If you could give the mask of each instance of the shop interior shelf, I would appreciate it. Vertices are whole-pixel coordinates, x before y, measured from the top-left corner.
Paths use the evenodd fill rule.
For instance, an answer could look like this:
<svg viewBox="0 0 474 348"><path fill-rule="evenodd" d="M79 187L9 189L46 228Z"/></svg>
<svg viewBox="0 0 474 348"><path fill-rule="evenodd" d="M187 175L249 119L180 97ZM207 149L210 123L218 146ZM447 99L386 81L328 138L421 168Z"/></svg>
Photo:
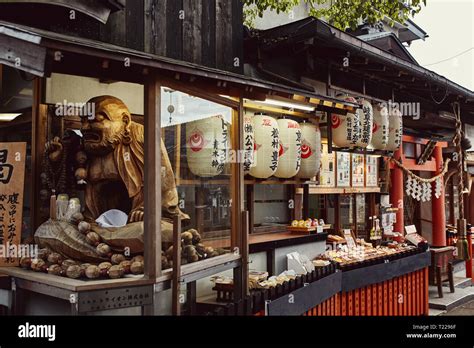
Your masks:
<svg viewBox="0 0 474 348"><path fill-rule="evenodd" d="M280 179L276 178L262 179L258 179L248 178L243 182L247 185L253 185L257 184L268 185L296 185L309 184L310 181L302 179ZM231 183L230 179L214 179L210 180L200 179L177 179L177 186L185 186L216 185L230 185Z"/></svg>
<svg viewBox="0 0 474 348"><path fill-rule="evenodd" d="M355 187L322 187L310 186L309 190L309 194L341 194L364 193L378 193L381 191L380 187L359 187L361 188ZM303 194L303 189L299 187L296 191L297 194Z"/></svg>

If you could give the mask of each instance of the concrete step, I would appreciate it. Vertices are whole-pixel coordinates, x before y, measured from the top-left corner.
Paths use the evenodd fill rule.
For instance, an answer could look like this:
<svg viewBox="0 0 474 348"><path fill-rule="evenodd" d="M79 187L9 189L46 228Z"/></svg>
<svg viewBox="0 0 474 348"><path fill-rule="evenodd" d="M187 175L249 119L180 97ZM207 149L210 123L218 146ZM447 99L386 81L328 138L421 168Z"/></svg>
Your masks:
<svg viewBox="0 0 474 348"><path fill-rule="evenodd" d="M429 311L429 316L437 316L445 314L447 312L444 310L442 310L430 308Z"/></svg>
<svg viewBox="0 0 474 348"><path fill-rule="evenodd" d="M464 261L458 260L454 260L453 265L453 272L456 273L460 272L464 272L465 275L465 268L466 262Z"/></svg>
<svg viewBox="0 0 474 348"><path fill-rule="evenodd" d="M465 278L463 275L462 277L454 276L453 279L455 288L466 288L472 286L472 282L471 278Z"/></svg>
<svg viewBox="0 0 474 348"><path fill-rule="evenodd" d="M429 286L429 308L438 310L447 311L471 301L474 300L474 287L471 286L463 288L456 288L454 293L450 293L449 287L443 286L443 298L438 298L437 286Z"/></svg>

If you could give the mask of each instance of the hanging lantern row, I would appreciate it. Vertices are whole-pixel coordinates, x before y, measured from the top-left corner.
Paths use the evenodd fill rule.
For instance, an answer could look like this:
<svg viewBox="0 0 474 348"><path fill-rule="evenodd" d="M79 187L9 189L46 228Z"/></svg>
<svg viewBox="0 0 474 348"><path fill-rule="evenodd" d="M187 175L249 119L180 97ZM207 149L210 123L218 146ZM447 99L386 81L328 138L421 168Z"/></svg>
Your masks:
<svg viewBox="0 0 474 348"><path fill-rule="evenodd" d="M336 146L345 148L346 147L352 148L356 147L365 148L369 146L376 150L395 151L400 147L403 133L403 129L402 114L399 109L395 108L389 110L386 105L380 104L372 105L368 100L361 99L362 108L357 110L353 113L348 113L345 115L332 114L331 118L333 142ZM340 99L357 104L357 98L346 96Z"/></svg>

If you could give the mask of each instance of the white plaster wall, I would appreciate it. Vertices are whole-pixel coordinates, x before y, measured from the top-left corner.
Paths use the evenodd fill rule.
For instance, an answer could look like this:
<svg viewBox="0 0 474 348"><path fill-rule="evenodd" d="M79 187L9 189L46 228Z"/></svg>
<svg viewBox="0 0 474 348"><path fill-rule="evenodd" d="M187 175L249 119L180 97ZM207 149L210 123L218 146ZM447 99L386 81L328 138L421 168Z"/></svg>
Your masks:
<svg viewBox="0 0 474 348"><path fill-rule="evenodd" d="M302 1L301 1L299 5L294 8L290 13L282 13L278 14L274 11L266 10L262 18L257 17L254 24L255 28L258 29L263 30L279 26L286 24L303 19L308 17L309 9L309 5Z"/></svg>
<svg viewBox="0 0 474 348"><path fill-rule="evenodd" d="M144 114L144 85L123 82L105 83L100 83L99 79L69 75L53 73L50 78L46 78L46 103L53 104L66 102L71 103L84 103L94 97L102 95L110 95L121 99L128 107L131 113L140 115Z"/></svg>

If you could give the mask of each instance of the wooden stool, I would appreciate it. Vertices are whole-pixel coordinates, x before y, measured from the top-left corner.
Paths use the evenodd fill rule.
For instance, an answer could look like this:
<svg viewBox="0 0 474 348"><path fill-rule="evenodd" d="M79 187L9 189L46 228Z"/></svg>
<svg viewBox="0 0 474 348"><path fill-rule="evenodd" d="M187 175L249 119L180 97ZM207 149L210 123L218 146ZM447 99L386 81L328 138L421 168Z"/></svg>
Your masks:
<svg viewBox="0 0 474 348"><path fill-rule="evenodd" d="M446 246L448 247L434 248L430 248L431 256L431 265L429 269L429 285L437 285L439 298L443 298L443 294L442 285L443 281L449 281L450 290L452 293L456 290L454 288L453 269L454 251L456 248L452 246Z"/></svg>

